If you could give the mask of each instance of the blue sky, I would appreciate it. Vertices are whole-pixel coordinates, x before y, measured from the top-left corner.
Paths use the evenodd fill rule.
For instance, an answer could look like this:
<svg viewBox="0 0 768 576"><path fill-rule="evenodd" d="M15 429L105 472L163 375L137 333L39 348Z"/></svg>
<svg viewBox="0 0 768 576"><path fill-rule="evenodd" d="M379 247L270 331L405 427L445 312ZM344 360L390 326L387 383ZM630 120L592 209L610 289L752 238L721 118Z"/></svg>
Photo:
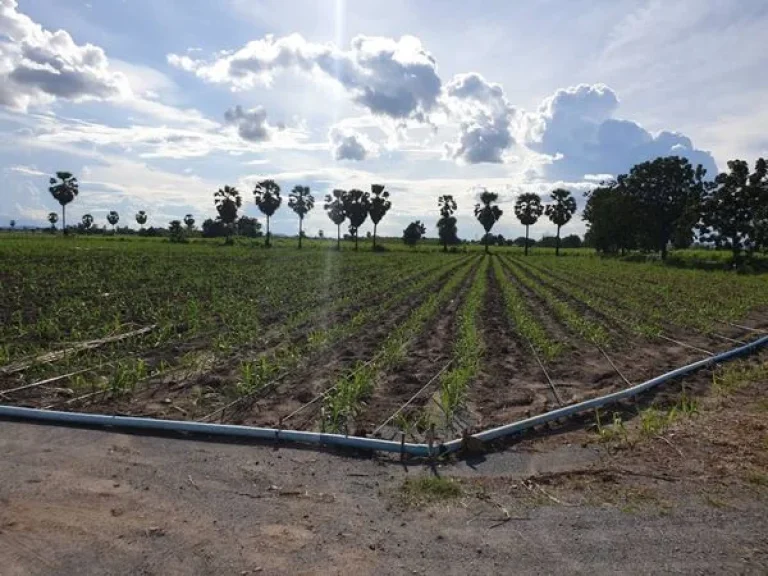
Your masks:
<svg viewBox="0 0 768 576"><path fill-rule="evenodd" d="M108 210L119 210L122 222L134 223L134 212L145 209L156 226L192 212L199 221L215 215L212 192L228 183L243 192L247 214L259 216L251 198L254 181L274 177L287 193L295 184L309 184L318 200L332 188L366 188L380 182L391 190L394 207L379 229L385 234L399 234L408 222L420 218L433 230L438 194L452 193L458 198L460 236L479 237L481 228L470 215L480 186L500 192L504 215L494 231L513 237L523 232L511 210L517 193L534 191L544 195L555 185L569 188L579 197L604 175L625 172L634 163L660 155L680 154L714 171L736 156L751 162L768 151L768 83L764 34L768 20L768 4L759 0L567 1L496 2L321 0L312 1L196 0L0 0L0 223L43 224L47 213L58 208L47 191L47 175L64 168L77 174L82 194L68 209L70 223L88 211L102 224ZM295 234L296 218L284 205L274 220L273 231ZM319 203L306 222L309 232L332 228ZM552 232L553 227L544 219L531 230L534 236ZM563 231L582 233L585 225L578 218Z"/></svg>

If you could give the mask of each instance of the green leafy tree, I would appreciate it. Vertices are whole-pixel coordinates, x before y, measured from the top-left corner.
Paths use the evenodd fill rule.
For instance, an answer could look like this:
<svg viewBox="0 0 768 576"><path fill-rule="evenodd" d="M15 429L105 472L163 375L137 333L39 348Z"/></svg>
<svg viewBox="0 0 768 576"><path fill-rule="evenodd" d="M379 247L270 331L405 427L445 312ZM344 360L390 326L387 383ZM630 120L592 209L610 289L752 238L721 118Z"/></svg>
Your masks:
<svg viewBox="0 0 768 576"><path fill-rule="evenodd" d="M659 252L663 261L667 257L668 245L675 235L681 234L681 228L692 230L696 217L691 215L698 214L705 189L704 178L707 172L700 164L694 169L686 158L675 156L668 156L635 165L623 181L623 185L630 196L636 201L637 217L644 225L638 229L639 239L644 247Z"/></svg>
<svg viewBox="0 0 768 576"><path fill-rule="evenodd" d="M186 234L181 222L178 220L174 220L169 223L169 241L172 243L186 243L187 241Z"/></svg>
<svg viewBox="0 0 768 576"><path fill-rule="evenodd" d="M79 195L79 185L77 179L71 173L62 171L63 172L56 172L56 177L49 179L50 186L49 191L56 201L61 205L62 213L62 229L66 232L66 205L72 202Z"/></svg>
<svg viewBox="0 0 768 576"><path fill-rule="evenodd" d="M575 234L571 234L563 238L560 245L564 248L568 248L573 249L581 248L583 243L581 237Z"/></svg>
<svg viewBox="0 0 768 576"><path fill-rule="evenodd" d="M140 226L141 230L143 230L144 223L145 225L148 217L147 214L144 210L142 210L137 213L135 217L137 222Z"/></svg>
<svg viewBox="0 0 768 576"><path fill-rule="evenodd" d="M262 224L256 218L252 218L244 215L237 220L237 231L240 236L251 238L258 238L262 236Z"/></svg>
<svg viewBox="0 0 768 576"><path fill-rule="evenodd" d="M526 248L524 247L532 247L537 245L537 242L533 239L531 239L521 236L515 239L512 243L514 246Z"/></svg>
<svg viewBox="0 0 768 576"><path fill-rule="evenodd" d="M84 214L81 220L81 224L83 231L88 232L92 227L94 219L91 214Z"/></svg>
<svg viewBox="0 0 768 576"><path fill-rule="evenodd" d="M107 221L112 225L113 229L113 234L116 233L116 226L119 221L119 216L118 212L114 211L110 211L107 216Z"/></svg>
<svg viewBox="0 0 768 576"><path fill-rule="evenodd" d="M582 216L589 228L584 242L602 253L621 253L636 248L639 228L643 223L639 217L636 199L628 193L624 184L627 175L620 175L615 181L603 182L600 186L586 193L587 200Z"/></svg>
<svg viewBox="0 0 768 576"><path fill-rule="evenodd" d="M517 218L526 228L525 242L525 255L528 256L529 246L528 240L529 236L529 227L535 224L544 212L544 208L541 202L541 198L536 193L524 193L519 196L515 204L514 210Z"/></svg>
<svg viewBox="0 0 768 576"><path fill-rule="evenodd" d="M340 242L341 238L340 228L346 219L347 216L343 199L347 192L340 189L334 189L331 194L327 194L325 200L324 208L332 222L337 226L337 251L341 248Z"/></svg>
<svg viewBox="0 0 768 576"><path fill-rule="evenodd" d="M421 221L418 220L411 223L404 229L403 236L403 240L406 245L413 247L419 242L426 233L426 229L424 225Z"/></svg>
<svg viewBox="0 0 768 576"><path fill-rule="evenodd" d="M702 204L700 231L702 240L712 242L719 248L729 248L732 252L734 261L738 261L743 250L749 256L763 244L761 227L766 219L765 209L768 204L768 166L764 158L759 158L756 163L754 172L750 173L748 163L740 159L727 162L729 171L718 175Z"/></svg>
<svg viewBox="0 0 768 576"><path fill-rule="evenodd" d="M447 252L449 244L454 244L458 243L457 224L457 220L453 215L457 208L457 205L452 195L443 195L438 198L438 204L440 211L440 218L437 223L439 239L443 245L443 251Z"/></svg>
<svg viewBox="0 0 768 576"><path fill-rule="evenodd" d="M385 189L385 185L373 184L371 188L370 207L369 212L371 220L374 224L373 237L373 250L377 249L377 227L379 223L387 213L391 207L391 202L389 199L390 194Z"/></svg>
<svg viewBox="0 0 768 576"><path fill-rule="evenodd" d="M371 205L369 193L357 189L353 189L346 192L342 197L342 202L344 206L344 211L350 222L350 231L353 235L355 243L355 251L358 251L358 233L360 228L367 218Z"/></svg>
<svg viewBox="0 0 768 576"><path fill-rule="evenodd" d="M270 223L270 218L280 206L282 201L280 194L281 188L274 180L268 179L257 183L253 192L256 205L266 217L266 235L265 246L271 246Z"/></svg>
<svg viewBox="0 0 768 576"><path fill-rule="evenodd" d="M58 215L54 212L50 212L47 218L49 222L51 225L51 230L55 230L56 228L56 224L58 221Z"/></svg>
<svg viewBox="0 0 768 576"><path fill-rule="evenodd" d="M568 190L557 188L551 192L550 196L552 203L546 206L545 211L551 222L557 226L556 243L556 256L559 256L560 244L560 233L561 227L568 223L577 210L576 201Z"/></svg>
<svg viewBox="0 0 768 576"><path fill-rule="evenodd" d="M184 218L184 223L186 226L189 232L190 232L194 230L195 224L195 219L192 214L187 214Z"/></svg>
<svg viewBox="0 0 768 576"><path fill-rule="evenodd" d="M488 254L490 238L488 236L493 227L503 214L503 212L498 206L494 204L498 199L498 194L485 190L480 195L480 203L476 204L474 208L474 212L475 216L482 226L485 231L484 241L485 251Z"/></svg>
<svg viewBox="0 0 768 576"><path fill-rule="evenodd" d="M237 218L238 212L242 205L242 198L239 192L235 187L226 186L222 189L219 189L214 195L214 201L219 221L226 227L226 244L233 244L232 236Z"/></svg>
<svg viewBox="0 0 768 576"><path fill-rule="evenodd" d="M299 233L298 248L302 249L303 227L303 221L305 217L314 207L314 197L311 195L309 186L304 186L296 185L289 195L289 199L288 203L290 208L296 213L299 218Z"/></svg>

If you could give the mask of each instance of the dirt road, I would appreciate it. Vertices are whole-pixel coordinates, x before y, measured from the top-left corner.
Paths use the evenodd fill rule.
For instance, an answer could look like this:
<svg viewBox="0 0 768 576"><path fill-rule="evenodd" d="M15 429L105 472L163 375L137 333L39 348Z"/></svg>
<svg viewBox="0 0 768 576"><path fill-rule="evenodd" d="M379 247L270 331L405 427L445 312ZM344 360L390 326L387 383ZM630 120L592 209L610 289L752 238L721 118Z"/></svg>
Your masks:
<svg viewBox="0 0 768 576"><path fill-rule="evenodd" d="M475 465L458 464L438 471L485 485L483 491L468 490L459 498L418 506L403 502L403 479L428 473L421 467L405 468L397 462L258 445L231 445L175 438L159 438L0 421L0 571L5 576L33 574L396 574L705 573L761 573L766 568L767 500L761 499L720 507L703 505L695 490L666 511L654 506L630 510L604 503L570 504L560 492L521 479L537 474L585 467L584 462L599 463L602 457L594 449L575 446L540 452L512 448Z"/></svg>

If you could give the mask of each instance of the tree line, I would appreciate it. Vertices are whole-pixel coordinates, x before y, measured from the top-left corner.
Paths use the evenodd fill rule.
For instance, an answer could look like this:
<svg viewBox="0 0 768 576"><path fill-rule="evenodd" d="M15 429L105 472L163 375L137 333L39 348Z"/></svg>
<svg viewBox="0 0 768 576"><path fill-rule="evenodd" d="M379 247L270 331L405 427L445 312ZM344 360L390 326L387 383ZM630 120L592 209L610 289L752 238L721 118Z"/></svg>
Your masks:
<svg viewBox="0 0 768 576"><path fill-rule="evenodd" d="M768 248L768 168L763 158L758 159L752 173L747 162L740 160L728 161L728 171L719 174L711 181L706 180L706 170L700 165L693 167L687 159L669 155L635 165L630 171L600 185L588 193L583 218L589 226L584 242L604 253L624 253L629 250L657 251L663 260L667 258L669 245L679 249L690 247L696 239L719 248L731 250L734 262Z"/></svg>
<svg viewBox="0 0 768 576"><path fill-rule="evenodd" d="M684 248L691 246L695 238L719 248L731 249L735 260L768 249L768 166L763 158L758 159L752 172L745 160L728 161L728 171L717 175L713 181L706 180L706 171L700 164L694 168L685 157L668 156L634 165L628 173L604 182L585 194L587 201L582 216L587 225L584 244L604 253L624 253L629 250L656 251L666 260L669 246ZM373 249L377 251L377 227L392 207L389 193L382 184L373 184L370 191L335 189L324 197L323 208L337 229L337 249L341 246L341 227L346 221L357 251L359 230L369 217L373 225ZM537 193L525 193L517 196L513 212L525 229L525 236L511 242L525 247L525 254L536 243L530 240L529 229L545 214L555 226L557 235L540 240L538 245L553 246L558 255L561 247L561 228L570 222L578 210L572 192L562 188L552 190L546 205ZM243 203L241 194L235 187L225 186L214 193L216 219L207 219L202 226L203 236L224 238L231 244L234 236L261 237L262 224L256 219L238 215ZM474 215L484 230L482 241L487 252L489 245L511 243L491 230L502 216L497 193L482 189L474 208ZM271 245L270 220L282 205L281 187L274 180L267 179L257 182L252 192L254 202L266 219L266 247ZM452 194L438 197L439 216L436 226L443 251L460 242L455 214L458 206ZM49 191L61 207L62 225L66 230L66 206L80 194L77 180L70 172L58 172L50 181ZM308 186L296 185L288 195L288 206L299 218L298 248L302 247L304 217L315 208L315 199ZM403 241L412 247L426 235L426 226L418 219L403 230ZM185 231L180 220L173 220L168 227L172 240L183 242ZM77 228L82 231L91 231L95 219L86 213ZM120 218L116 211L110 211L105 218L115 231ZM195 218L189 213L183 220L187 233L194 229ZM135 217L142 230L148 218L146 211L139 211ZM578 236L570 235L566 247L576 247ZM59 216L52 211L48 220L54 228Z"/></svg>

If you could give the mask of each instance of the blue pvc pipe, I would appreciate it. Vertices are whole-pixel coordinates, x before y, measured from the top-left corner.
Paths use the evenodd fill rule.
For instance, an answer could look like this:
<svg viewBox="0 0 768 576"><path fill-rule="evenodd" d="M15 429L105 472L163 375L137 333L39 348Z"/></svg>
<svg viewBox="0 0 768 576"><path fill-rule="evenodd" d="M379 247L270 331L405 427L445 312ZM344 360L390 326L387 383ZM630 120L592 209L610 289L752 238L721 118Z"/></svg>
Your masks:
<svg viewBox="0 0 768 576"><path fill-rule="evenodd" d="M0 417L77 426L91 426L152 431L201 434L233 438L245 438L274 441L282 441L325 446L338 446L372 451L399 452L421 457L458 451L462 446L462 438L431 447L426 444L404 443L387 440L326 433L195 422L57 411L0 405ZM702 368L746 355L768 344L768 336L764 336L748 344L687 365L642 383L620 391L561 408L536 416L475 434L474 438L483 442L500 439L555 420L602 407L640 394L673 379L684 376Z"/></svg>

